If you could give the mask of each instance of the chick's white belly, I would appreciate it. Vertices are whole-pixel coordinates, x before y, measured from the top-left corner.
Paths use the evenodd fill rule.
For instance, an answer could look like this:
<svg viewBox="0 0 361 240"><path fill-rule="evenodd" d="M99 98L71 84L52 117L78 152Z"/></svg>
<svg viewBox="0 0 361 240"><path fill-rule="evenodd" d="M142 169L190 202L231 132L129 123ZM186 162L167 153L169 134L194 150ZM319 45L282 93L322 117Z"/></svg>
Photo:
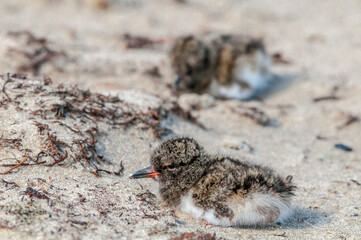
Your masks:
<svg viewBox="0 0 361 240"><path fill-rule="evenodd" d="M243 68L237 75L238 80L234 81L231 85L223 85L219 83L216 79L213 79L208 89L208 93L214 96L232 99L247 100L251 98L256 94L264 90L268 87L268 82L269 76L263 74L259 71L255 71L248 68ZM242 86L241 82L249 84L247 88L243 87Z"/></svg>
<svg viewBox="0 0 361 240"><path fill-rule="evenodd" d="M182 197L181 202L179 209L183 212L195 218L205 219L208 223L216 225L226 226L230 226L230 221L224 220L222 220L216 217L214 213L214 210L205 210L196 206L192 197L192 192L190 191L189 190L188 194Z"/></svg>
<svg viewBox="0 0 361 240"><path fill-rule="evenodd" d="M249 67L250 68L245 68L241 70L238 74L238 79L247 83L253 91L257 91L265 89L267 86L268 79L269 77L267 75L263 74L259 71L255 70L253 70Z"/></svg>
<svg viewBox="0 0 361 240"><path fill-rule="evenodd" d="M267 54L266 54L261 51L257 51L251 59L245 56L239 57L236 62L235 77L238 81L244 82L248 84L249 86L255 93L259 91L265 90L268 86L271 79L270 70L270 59Z"/></svg>
<svg viewBox="0 0 361 240"><path fill-rule="evenodd" d="M195 205L191 190L188 194L182 197L179 209L183 212L193 217L202 219L211 224L227 227L228 226L240 226L260 224L275 222L276 220L281 221L287 217L290 211L290 207L288 203L284 202L276 196L265 194L255 194L245 199L239 199L235 201L228 201L224 203L233 211L234 215L232 219L225 217L220 218L216 217L214 209L208 209L206 210Z"/></svg>
<svg viewBox="0 0 361 240"><path fill-rule="evenodd" d="M213 80L210 85L208 92L212 95L216 97L221 97L225 98L234 99L246 100L252 97L254 93L254 89L245 89L241 87L238 83L233 83L233 84L229 86L225 86L220 84L215 80Z"/></svg>
<svg viewBox="0 0 361 240"><path fill-rule="evenodd" d="M234 213L234 217L232 221L232 225L236 225L240 226L245 225L252 225L270 223L278 221L282 221L287 218L290 212L290 206L289 202L286 202L278 196L272 194L260 193L255 193L242 200L240 198L238 202L229 202L228 204L231 208Z"/></svg>

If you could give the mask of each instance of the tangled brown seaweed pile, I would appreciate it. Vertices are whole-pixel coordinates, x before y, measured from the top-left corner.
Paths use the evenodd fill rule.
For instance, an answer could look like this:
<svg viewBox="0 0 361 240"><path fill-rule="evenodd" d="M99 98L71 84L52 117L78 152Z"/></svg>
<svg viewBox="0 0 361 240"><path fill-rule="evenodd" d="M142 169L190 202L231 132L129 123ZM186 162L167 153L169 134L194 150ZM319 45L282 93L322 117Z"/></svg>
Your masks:
<svg viewBox="0 0 361 240"><path fill-rule="evenodd" d="M69 57L65 51L57 50L52 45L45 37L38 37L29 31L10 31L0 36L0 37L3 42L2 50L0 49L1 54L5 57L14 60L1 62L3 68L8 69L12 69L17 72L26 72L35 76L41 75L43 69L47 67L57 71L63 71L62 66L66 62L71 62L74 60Z"/></svg>
<svg viewBox="0 0 361 240"><path fill-rule="evenodd" d="M178 104L174 102L168 103L154 96L144 96L152 99L155 103L145 107L117 96L105 95L59 85L53 84L49 77L39 81L30 80L25 76L7 74L0 76L0 87L1 91L0 104L0 123L1 127L0 140L0 152L2 156L8 156L1 160L1 166L8 169L0 174L10 173L14 169L22 165L41 165L50 166L68 164L79 162L93 174L97 176L102 172L120 175L123 168L121 162L119 171L112 172L98 167L101 163L108 162L99 152L97 146L97 138L100 134L99 125L103 124L104 128L126 128L133 125L144 130L148 130L158 138L171 131L162 125L162 120L169 118L171 113L194 121L191 115L180 108ZM34 132L37 137L34 139Z"/></svg>

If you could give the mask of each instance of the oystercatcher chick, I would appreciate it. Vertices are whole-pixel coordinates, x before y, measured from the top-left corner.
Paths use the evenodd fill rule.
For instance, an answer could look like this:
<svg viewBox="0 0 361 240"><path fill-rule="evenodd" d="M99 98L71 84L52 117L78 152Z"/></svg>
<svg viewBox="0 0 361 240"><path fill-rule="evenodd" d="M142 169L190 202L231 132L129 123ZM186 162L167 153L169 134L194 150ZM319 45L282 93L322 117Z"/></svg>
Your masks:
<svg viewBox="0 0 361 240"><path fill-rule="evenodd" d="M271 78L270 67L270 58L262 41L258 39L243 35L223 35L211 34L203 36L186 36L177 38L169 54L173 71L175 75L175 89L181 92L207 93L216 97L230 99L248 100L266 90L270 83Z"/></svg>
<svg viewBox="0 0 361 240"><path fill-rule="evenodd" d="M202 219L211 224L223 226L235 226L256 225L281 221L287 217L291 208L291 200L295 187L292 183L292 175L284 178L277 174L273 170L241 160L223 156L210 156L194 139L183 137L164 141L151 155L151 166L133 173L130 177L135 179L142 178L153 178L159 182L161 198L170 206L196 218Z"/></svg>

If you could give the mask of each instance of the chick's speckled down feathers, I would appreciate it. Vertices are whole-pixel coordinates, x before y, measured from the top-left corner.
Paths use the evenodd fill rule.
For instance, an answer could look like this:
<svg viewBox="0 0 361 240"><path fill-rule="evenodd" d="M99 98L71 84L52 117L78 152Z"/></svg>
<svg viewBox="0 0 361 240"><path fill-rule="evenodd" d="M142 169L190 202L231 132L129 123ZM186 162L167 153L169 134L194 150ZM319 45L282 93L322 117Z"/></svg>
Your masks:
<svg viewBox="0 0 361 240"><path fill-rule="evenodd" d="M156 177L160 185L160 194L162 198L168 205L194 217L203 219L212 224L224 226L237 226L270 223L283 220L290 211L290 199L296 186L292 185L292 177L283 178L270 169L228 157L214 156L208 155L195 140L188 138L175 138L162 143L153 153L151 157L151 170L160 174Z"/></svg>

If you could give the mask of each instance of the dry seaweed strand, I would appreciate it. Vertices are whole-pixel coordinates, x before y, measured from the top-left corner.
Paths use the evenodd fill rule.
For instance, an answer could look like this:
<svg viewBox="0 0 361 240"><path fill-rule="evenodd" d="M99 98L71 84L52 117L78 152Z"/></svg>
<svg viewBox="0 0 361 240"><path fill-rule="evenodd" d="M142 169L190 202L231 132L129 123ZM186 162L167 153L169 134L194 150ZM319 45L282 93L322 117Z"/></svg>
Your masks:
<svg viewBox="0 0 361 240"><path fill-rule="evenodd" d="M313 102L317 102L329 100L337 100L340 98L334 95L327 95L329 96L325 96L313 98Z"/></svg>
<svg viewBox="0 0 361 240"><path fill-rule="evenodd" d="M37 165L41 165L46 163L46 161L40 161L42 162L30 163L23 163L22 166L28 166ZM18 165L16 164L0 164L1 167L12 167Z"/></svg>
<svg viewBox="0 0 361 240"><path fill-rule="evenodd" d="M122 162L121 160L119 170L116 172L113 173L118 176L122 176L124 172L124 166Z"/></svg>
<svg viewBox="0 0 361 240"><path fill-rule="evenodd" d="M361 120L360 119L359 117L352 114L347 113L343 112L342 111L342 116L346 118L345 122L342 124L338 126L337 127L338 130L340 130L347 127L352 124Z"/></svg>
<svg viewBox="0 0 361 240"><path fill-rule="evenodd" d="M7 187L10 185L13 187L19 187L19 185L14 182L10 182L6 181L3 179L1 179L2 183L4 183L6 188Z"/></svg>
<svg viewBox="0 0 361 240"><path fill-rule="evenodd" d="M132 35L128 33L124 33L126 34L123 34L121 38L122 38L125 44L125 46L127 49L138 48L147 48L157 45L163 44L170 41L171 40L165 39L154 40L147 37L139 36Z"/></svg>
<svg viewBox="0 0 361 240"><path fill-rule="evenodd" d="M25 191L24 193L30 197L31 198L35 197L36 198L41 199L45 199L49 200L50 198L44 193L36 190L31 187L28 187Z"/></svg>
<svg viewBox="0 0 361 240"><path fill-rule="evenodd" d="M120 162L120 167L118 171L111 171L103 169L97 168L95 172L100 176L100 174L98 173L104 172L108 174L113 174L117 176L123 176L124 167L122 162Z"/></svg>
<svg viewBox="0 0 361 240"><path fill-rule="evenodd" d="M14 138L16 139L6 139L1 136L0 139L0 146L4 147L8 147L14 149L16 149L21 152L22 150L23 145L22 144L22 140L20 139Z"/></svg>
<svg viewBox="0 0 361 240"><path fill-rule="evenodd" d="M329 93L328 95L319 97L313 98L313 102L317 102L331 100L337 100L341 99L337 96L337 93L339 89L339 88L337 85L335 86L331 89L330 95Z"/></svg>
<svg viewBox="0 0 361 240"><path fill-rule="evenodd" d="M254 107L247 108L250 110L250 112L247 112L243 115L251 119L256 122L256 123L260 125L265 126L270 122L270 118L261 110L255 107Z"/></svg>
<svg viewBox="0 0 361 240"><path fill-rule="evenodd" d="M274 64L289 64L292 62L289 60L285 59L282 53L280 52L276 52L271 55L273 65Z"/></svg>
<svg viewBox="0 0 361 240"><path fill-rule="evenodd" d="M183 233L176 237L168 239L171 240L216 240L216 235L215 233L212 235L208 233L204 233L197 231L199 232L189 232Z"/></svg>
<svg viewBox="0 0 361 240"><path fill-rule="evenodd" d="M146 192L140 193L135 195L137 199L138 200L144 202L146 202L148 204L154 205L154 201L150 200L152 199L156 199L156 195L155 195L151 192L148 190Z"/></svg>
<svg viewBox="0 0 361 240"><path fill-rule="evenodd" d="M2 173L0 173L0 175L4 175L9 173L15 169L22 165L27 161L29 157L27 156L25 157L24 158L24 159L16 165L8 170Z"/></svg>
<svg viewBox="0 0 361 240"><path fill-rule="evenodd" d="M10 82L11 81L10 76L9 72L7 75L7 78L4 83L2 89L2 94L3 92L6 97L8 101L9 102L13 101L12 100L6 92L5 87L6 89L6 84Z"/></svg>
<svg viewBox="0 0 361 240"><path fill-rule="evenodd" d="M361 186L361 183L353 179L349 180L359 186Z"/></svg>
<svg viewBox="0 0 361 240"><path fill-rule="evenodd" d="M273 234L274 236L283 237L287 238L286 233L285 231L283 234Z"/></svg>
<svg viewBox="0 0 361 240"><path fill-rule="evenodd" d="M143 213L143 215L144 213L143 218L151 218L157 220L158 220L158 217L155 215L150 215L146 213L144 209L140 209Z"/></svg>
<svg viewBox="0 0 361 240"><path fill-rule="evenodd" d="M267 126L270 122L271 120L269 116L262 110L256 107L247 107L241 106L243 107L237 108L231 107L230 110L235 113L237 113L250 119L257 124L263 126Z"/></svg>
<svg viewBox="0 0 361 240"><path fill-rule="evenodd" d="M173 103L172 101L172 107L171 111L178 116L193 123L204 130L208 130L207 129L204 125L199 122L198 122L197 118L195 118L192 114L190 110L185 110L180 106L178 102L174 101Z"/></svg>

